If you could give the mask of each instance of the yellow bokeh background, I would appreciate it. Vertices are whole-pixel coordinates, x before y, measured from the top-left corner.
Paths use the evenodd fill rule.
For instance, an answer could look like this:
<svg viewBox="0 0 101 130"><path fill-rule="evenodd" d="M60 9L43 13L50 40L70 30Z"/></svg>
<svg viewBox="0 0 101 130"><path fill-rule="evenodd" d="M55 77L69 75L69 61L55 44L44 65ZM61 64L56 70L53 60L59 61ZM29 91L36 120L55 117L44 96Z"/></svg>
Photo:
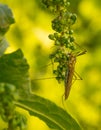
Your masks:
<svg viewBox="0 0 101 130"><path fill-rule="evenodd" d="M78 17L77 21L74 27L75 35L77 43L83 48L86 48L88 54L78 57L77 56L77 61L75 70L84 80L76 80L72 87L72 89L68 100L63 103L62 100L62 96L64 92L64 83L60 84L54 79L41 80L33 81L32 91L37 94L54 102L61 107L71 114L80 124L84 130L101 130L101 0L70 0L71 4L70 11L76 13ZM7 4L13 11L16 23L12 25L10 29L6 35L6 37L9 42L10 46L7 50L6 53L14 51L19 48L21 48L25 55L30 65L30 75L32 79L36 78L51 77L52 75L52 66L46 67L46 70L43 66L50 63L48 56L52 50L53 42L48 39L48 35L54 31L51 28L51 20L53 19L53 15L48 12L43 6L40 0L27 0L29 1L21 0L1 0L1 3ZM27 116L28 120L28 130L50 130L46 124L42 121L35 117L30 116L28 112L19 108L16 109L21 113L23 112ZM1 129L4 125L4 122L1 121L0 123Z"/></svg>

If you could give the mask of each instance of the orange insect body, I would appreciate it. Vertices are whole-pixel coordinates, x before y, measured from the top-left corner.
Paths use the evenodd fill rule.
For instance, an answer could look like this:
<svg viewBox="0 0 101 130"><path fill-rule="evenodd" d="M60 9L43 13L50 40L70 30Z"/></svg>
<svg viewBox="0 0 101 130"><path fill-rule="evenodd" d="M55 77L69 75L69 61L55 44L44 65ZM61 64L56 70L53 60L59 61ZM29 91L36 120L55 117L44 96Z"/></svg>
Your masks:
<svg viewBox="0 0 101 130"><path fill-rule="evenodd" d="M68 65L68 69L66 73L65 82L65 100L68 98L72 84L73 77L74 73L76 60L76 56L75 56L71 54L70 55Z"/></svg>

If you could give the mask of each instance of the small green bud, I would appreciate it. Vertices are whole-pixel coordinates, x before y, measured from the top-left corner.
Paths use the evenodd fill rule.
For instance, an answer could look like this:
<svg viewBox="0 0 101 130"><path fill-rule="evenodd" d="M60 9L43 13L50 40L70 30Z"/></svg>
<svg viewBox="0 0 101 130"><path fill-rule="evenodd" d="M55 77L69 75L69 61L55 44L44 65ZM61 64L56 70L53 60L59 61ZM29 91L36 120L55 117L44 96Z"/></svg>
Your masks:
<svg viewBox="0 0 101 130"><path fill-rule="evenodd" d="M54 58L54 62L59 62L60 59L59 56L55 56Z"/></svg>
<svg viewBox="0 0 101 130"><path fill-rule="evenodd" d="M73 30L69 30L69 33L70 35L74 33L74 31Z"/></svg>
<svg viewBox="0 0 101 130"><path fill-rule="evenodd" d="M59 17L58 17L52 21L52 29L60 33L61 32L64 30L64 27L61 23L61 19L60 21Z"/></svg>
<svg viewBox="0 0 101 130"><path fill-rule="evenodd" d="M58 5L59 4L61 0L52 0L54 5Z"/></svg>
<svg viewBox="0 0 101 130"><path fill-rule="evenodd" d="M75 48L72 44L69 48L72 50L75 50Z"/></svg>
<svg viewBox="0 0 101 130"><path fill-rule="evenodd" d="M49 6L48 9L52 12L54 12L54 7L53 6Z"/></svg>
<svg viewBox="0 0 101 130"><path fill-rule="evenodd" d="M53 70L53 74L57 75L57 70Z"/></svg>
<svg viewBox="0 0 101 130"><path fill-rule="evenodd" d="M74 42L75 38L74 40L74 37L70 36L70 42Z"/></svg>
<svg viewBox="0 0 101 130"><path fill-rule="evenodd" d="M59 83L61 83L61 78L57 76L56 79L58 82Z"/></svg>
<svg viewBox="0 0 101 130"><path fill-rule="evenodd" d="M72 15L72 13L70 12L66 12L65 15L66 18L67 16L67 19L71 17Z"/></svg>
<svg viewBox="0 0 101 130"><path fill-rule="evenodd" d="M54 37L57 39L59 37L58 33L54 33Z"/></svg>
<svg viewBox="0 0 101 130"><path fill-rule="evenodd" d="M55 58L54 57L54 54L50 54L49 57L51 59Z"/></svg>
<svg viewBox="0 0 101 130"><path fill-rule="evenodd" d="M74 24L76 22L77 16L76 14L72 14L70 18L73 22L72 24Z"/></svg>
<svg viewBox="0 0 101 130"><path fill-rule="evenodd" d="M60 45L60 43L57 39L55 42L55 45Z"/></svg>
<svg viewBox="0 0 101 130"><path fill-rule="evenodd" d="M6 83L8 84L5 84L5 91L8 92L15 92L16 88L14 85L10 84Z"/></svg>
<svg viewBox="0 0 101 130"><path fill-rule="evenodd" d="M70 6L70 2L68 2L65 4L69 7Z"/></svg>
<svg viewBox="0 0 101 130"><path fill-rule="evenodd" d="M0 84L0 93L6 92L5 91L5 89L4 84Z"/></svg>
<svg viewBox="0 0 101 130"><path fill-rule="evenodd" d="M49 34L49 37L48 35L49 39L54 40L54 35L53 34Z"/></svg>

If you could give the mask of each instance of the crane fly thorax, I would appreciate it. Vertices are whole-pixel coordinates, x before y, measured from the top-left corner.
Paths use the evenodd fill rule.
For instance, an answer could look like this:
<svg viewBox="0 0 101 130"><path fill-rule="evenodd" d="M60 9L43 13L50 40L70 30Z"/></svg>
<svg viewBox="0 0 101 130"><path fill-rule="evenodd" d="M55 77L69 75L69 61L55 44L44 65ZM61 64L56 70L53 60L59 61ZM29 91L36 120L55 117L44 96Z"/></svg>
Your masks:
<svg viewBox="0 0 101 130"><path fill-rule="evenodd" d="M73 67L74 66L75 66L76 61L76 57L74 55L70 55L69 60L69 61L68 65L69 69Z"/></svg>

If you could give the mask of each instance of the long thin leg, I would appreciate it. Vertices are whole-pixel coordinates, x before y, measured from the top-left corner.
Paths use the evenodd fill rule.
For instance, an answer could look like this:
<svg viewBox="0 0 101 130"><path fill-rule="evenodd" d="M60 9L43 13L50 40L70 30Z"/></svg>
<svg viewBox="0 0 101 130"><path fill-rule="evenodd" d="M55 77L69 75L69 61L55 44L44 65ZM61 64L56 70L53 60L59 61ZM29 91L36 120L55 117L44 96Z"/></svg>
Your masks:
<svg viewBox="0 0 101 130"><path fill-rule="evenodd" d="M72 86L76 80L83 80L78 73L74 71L74 75L73 75L75 78L73 82L72 81ZM78 79L78 77L79 77L79 78Z"/></svg>
<svg viewBox="0 0 101 130"><path fill-rule="evenodd" d="M78 43L74 42L81 50L83 50L84 53L85 51L84 55L87 51L87 50L79 45ZM82 55L82 54L81 53L81 55Z"/></svg>
<svg viewBox="0 0 101 130"><path fill-rule="evenodd" d="M51 63L53 62L50 63L46 65L44 65L41 67L39 68L41 69L45 68L53 64Z"/></svg>
<svg viewBox="0 0 101 130"><path fill-rule="evenodd" d="M75 71L74 72L74 76L76 79L77 80L83 80L81 76ZM80 79L77 78L78 76L79 78Z"/></svg>
<svg viewBox="0 0 101 130"><path fill-rule="evenodd" d="M51 77L43 78L39 77L41 78L32 79L32 81L39 80L51 79L55 79L57 77Z"/></svg>

